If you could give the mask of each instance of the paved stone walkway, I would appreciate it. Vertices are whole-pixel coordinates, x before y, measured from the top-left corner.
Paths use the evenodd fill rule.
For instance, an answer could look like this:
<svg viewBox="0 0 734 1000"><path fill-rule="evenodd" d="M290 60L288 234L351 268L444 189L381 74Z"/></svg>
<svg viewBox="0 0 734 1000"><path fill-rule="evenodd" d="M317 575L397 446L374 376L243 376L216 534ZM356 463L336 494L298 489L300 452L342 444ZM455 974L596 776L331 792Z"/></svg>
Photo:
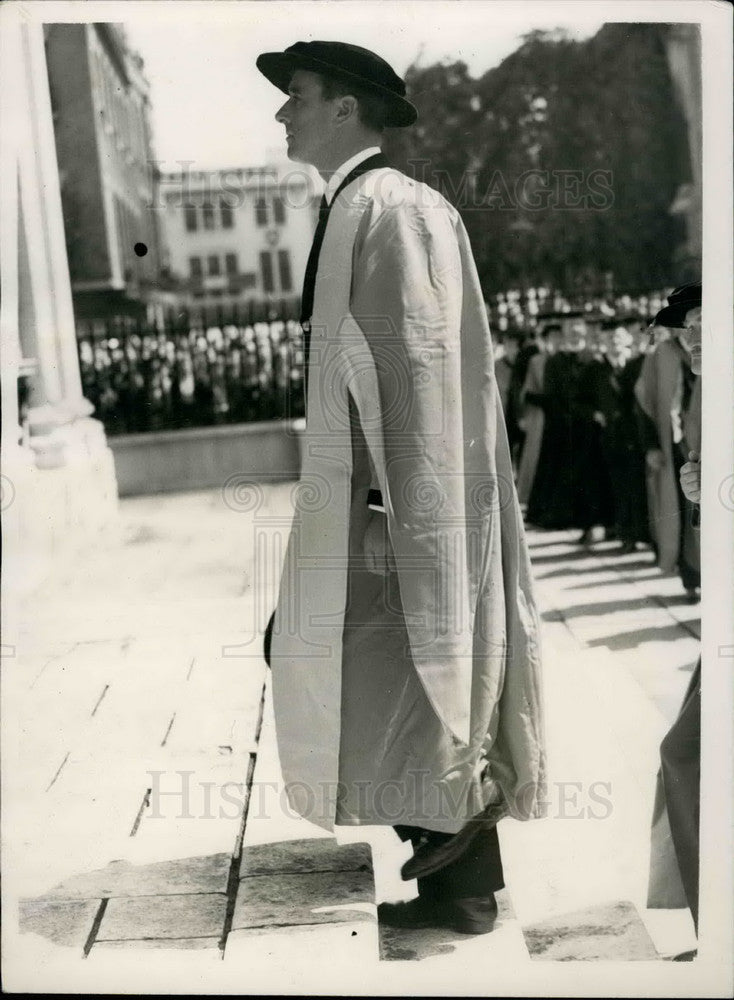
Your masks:
<svg viewBox="0 0 734 1000"><path fill-rule="evenodd" d="M649 551L618 557L611 542L583 550L568 532L529 535L544 620L545 678L551 777L549 817L528 825L506 820L499 829L508 889L500 893L500 920L493 934L476 939L439 931L407 933L377 928L375 902L413 896L414 885L400 882L398 868L408 850L389 830L337 828L336 840L286 811L282 797L267 676L258 636L274 599L279 567L261 556L288 536L291 484L277 484L224 497L218 490L122 501L123 543L60 570L19 607L7 606L3 668L6 904L17 905L20 934L12 933L16 954L30 959L17 983L28 988L40 956L79 983L124 955L130 989L136 978L135 954L160 958L161 989L184 966L203 983L218 983L222 968L249 970L249 988L273 982L306 987L305 967L321 984L344 963L389 968L396 991L405 965L451 983L459 970L492 963L497 975L550 960L652 960L695 944L688 912L645 910L650 819L659 741L674 717L698 653L699 608L683 602L679 580L658 574Z"/></svg>

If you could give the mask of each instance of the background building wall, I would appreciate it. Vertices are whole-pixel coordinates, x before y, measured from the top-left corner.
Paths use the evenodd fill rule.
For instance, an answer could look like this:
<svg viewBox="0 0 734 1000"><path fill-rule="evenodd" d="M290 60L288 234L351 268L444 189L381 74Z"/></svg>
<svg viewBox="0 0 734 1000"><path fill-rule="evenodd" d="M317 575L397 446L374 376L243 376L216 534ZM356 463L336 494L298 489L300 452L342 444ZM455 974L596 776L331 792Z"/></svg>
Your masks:
<svg viewBox="0 0 734 1000"><path fill-rule="evenodd" d="M82 24L53 24L46 27L46 50L57 156L59 165L63 212L70 272L73 285L92 283L121 287L121 279L116 259L111 253L97 137L87 41L89 26Z"/></svg>
<svg viewBox="0 0 734 1000"><path fill-rule="evenodd" d="M166 242L169 248L171 271L186 284L190 301L230 303L239 300L299 296L314 227L314 185L310 175L302 170L244 169L166 174L161 178L161 201Z"/></svg>
<svg viewBox="0 0 734 1000"><path fill-rule="evenodd" d="M690 165L690 182L681 185L671 208L671 212L682 217L685 224L685 239L677 255L680 281L695 280L701 276L702 242L702 72L700 27L696 24L672 24L667 26L666 49L671 74L679 102L686 120Z"/></svg>
<svg viewBox="0 0 734 1000"><path fill-rule="evenodd" d="M160 284L163 254L156 210L157 169L152 146L149 88L141 58L128 48L123 28L114 24L57 24L46 27L46 44L64 214L75 307L79 316L128 311L148 301ZM134 247L143 244L146 252L137 254Z"/></svg>

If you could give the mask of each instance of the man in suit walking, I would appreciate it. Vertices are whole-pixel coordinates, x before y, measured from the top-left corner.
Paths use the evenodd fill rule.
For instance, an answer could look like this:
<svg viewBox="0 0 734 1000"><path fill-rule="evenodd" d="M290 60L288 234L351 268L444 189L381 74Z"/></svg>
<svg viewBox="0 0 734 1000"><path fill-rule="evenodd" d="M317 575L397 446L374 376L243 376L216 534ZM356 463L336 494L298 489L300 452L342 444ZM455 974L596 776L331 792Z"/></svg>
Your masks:
<svg viewBox="0 0 734 1000"><path fill-rule="evenodd" d="M486 312L469 242L459 215L437 192L391 168L380 150L385 127L410 127L417 115L402 81L379 55L349 43L311 41L259 56L258 69L288 97L275 116L285 129L290 159L315 165L326 185L305 278L302 303L306 364L306 433L299 495L270 633L269 652L279 753L289 799L296 811L328 830L340 825L390 825L415 848L402 877L418 879L419 895L408 904L382 904L379 919L400 926L448 926L471 934L491 931L497 911L494 893L504 885L496 822L506 814L525 820L545 813L545 768L538 627L526 546L497 386Z"/></svg>

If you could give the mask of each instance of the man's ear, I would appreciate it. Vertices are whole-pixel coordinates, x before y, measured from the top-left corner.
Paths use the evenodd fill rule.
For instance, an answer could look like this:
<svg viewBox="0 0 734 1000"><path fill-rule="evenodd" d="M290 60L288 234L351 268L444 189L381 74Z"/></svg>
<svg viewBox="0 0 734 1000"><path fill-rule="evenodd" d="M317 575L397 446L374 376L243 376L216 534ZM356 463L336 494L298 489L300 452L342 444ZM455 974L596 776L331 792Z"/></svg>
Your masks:
<svg viewBox="0 0 734 1000"><path fill-rule="evenodd" d="M337 109L337 120L341 123L354 119L358 114L358 103L356 98L351 95L345 95L339 98Z"/></svg>

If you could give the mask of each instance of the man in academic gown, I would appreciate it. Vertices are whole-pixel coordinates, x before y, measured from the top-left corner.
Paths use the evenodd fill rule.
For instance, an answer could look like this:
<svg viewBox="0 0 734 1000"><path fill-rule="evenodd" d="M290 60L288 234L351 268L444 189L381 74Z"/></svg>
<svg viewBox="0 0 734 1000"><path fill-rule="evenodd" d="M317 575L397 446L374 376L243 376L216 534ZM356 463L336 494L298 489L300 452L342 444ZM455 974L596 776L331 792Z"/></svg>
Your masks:
<svg viewBox="0 0 734 1000"><path fill-rule="evenodd" d="M596 381L594 404L594 416L602 429L602 446L609 474L614 504L614 527L621 544L619 551L625 554L635 551L637 543L647 541L646 510L645 459L639 439L634 388L642 363L642 355L633 358L633 337L617 320L613 319L603 324L603 334L605 341L605 363Z"/></svg>
<svg viewBox="0 0 734 1000"><path fill-rule="evenodd" d="M544 815L545 766L537 618L528 557L496 382L486 311L466 232L458 214L438 193L392 169L380 152L383 128L412 125L417 112L405 98L405 84L378 55L350 44L313 41L259 56L257 66L288 98L275 117L285 128L290 159L315 165L327 184L304 284L302 315L307 363L305 443L299 493L271 630L270 655L279 754L290 803L302 815L329 830L336 824L392 825L415 848L402 877L418 877L419 896L408 904L382 904L380 920L403 926L448 926L470 933L491 931L497 912L493 893L504 885L495 823L506 814L523 820Z"/></svg>
<svg viewBox="0 0 734 1000"><path fill-rule="evenodd" d="M516 372L519 363L523 362L526 370L528 358L520 359L522 334L519 330L504 331L502 339L502 355L495 361L495 375L505 422L510 450L514 465L522 443L523 433L519 425L520 405L520 393L524 379L520 380Z"/></svg>
<svg viewBox="0 0 734 1000"><path fill-rule="evenodd" d="M612 372L602 341L602 334L594 322L586 324L586 341L584 349L578 355L580 367L573 403L576 426L575 446L572 458L576 484L575 495L575 525L582 529L581 543L592 542L594 527L603 527L606 533L614 521L614 505L608 456L603 446L604 427L597 400L609 388Z"/></svg>
<svg viewBox="0 0 734 1000"><path fill-rule="evenodd" d="M542 403L544 418L542 441L526 515L528 523L545 529L558 530L579 526L579 512L582 480L585 470L581 448L586 439L583 426L576 403L583 366L581 352L585 345L585 330L579 313L569 313L563 321L561 348L549 356L544 367L542 396L534 398Z"/></svg>
<svg viewBox="0 0 734 1000"><path fill-rule="evenodd" d="M647 907L673 907L687 905L698 928L700 789L701 664L700 656L688 685L678 716L661 743L660 752L661 765L658 774L653 819L651 863ZM702 358L702 287L700 282L679 287L669 296L667 305L656 317L654 323L674 330L693 373L700 377ZM691 529L697 532L700 522L701 474L699 442L677 466L677 480L679 488L691 510Z"/></svg>
<svg viewBox="0 0 734 1000"><path fill-rule="evenodd" d="M645 419L641 425L646 453L648 504L651 537L654 541L658 565L666 574L677 570L689 600L695 603L699 599L700 581L700 540L693 526L694 508L680 488L679 473L690 451L700 452L701 428L701 387L684 340L684 331L678 326L665 326L665 320L671 317L674 323L681 323L674 310L680 311L676 295L695 295L696 286L700 298L700 284L682 287L671 294L672 303L659 312L654 321L655 328L663 327L670 332L669 338L660 340L652 352L645 357L634 392Z"/></svg>

